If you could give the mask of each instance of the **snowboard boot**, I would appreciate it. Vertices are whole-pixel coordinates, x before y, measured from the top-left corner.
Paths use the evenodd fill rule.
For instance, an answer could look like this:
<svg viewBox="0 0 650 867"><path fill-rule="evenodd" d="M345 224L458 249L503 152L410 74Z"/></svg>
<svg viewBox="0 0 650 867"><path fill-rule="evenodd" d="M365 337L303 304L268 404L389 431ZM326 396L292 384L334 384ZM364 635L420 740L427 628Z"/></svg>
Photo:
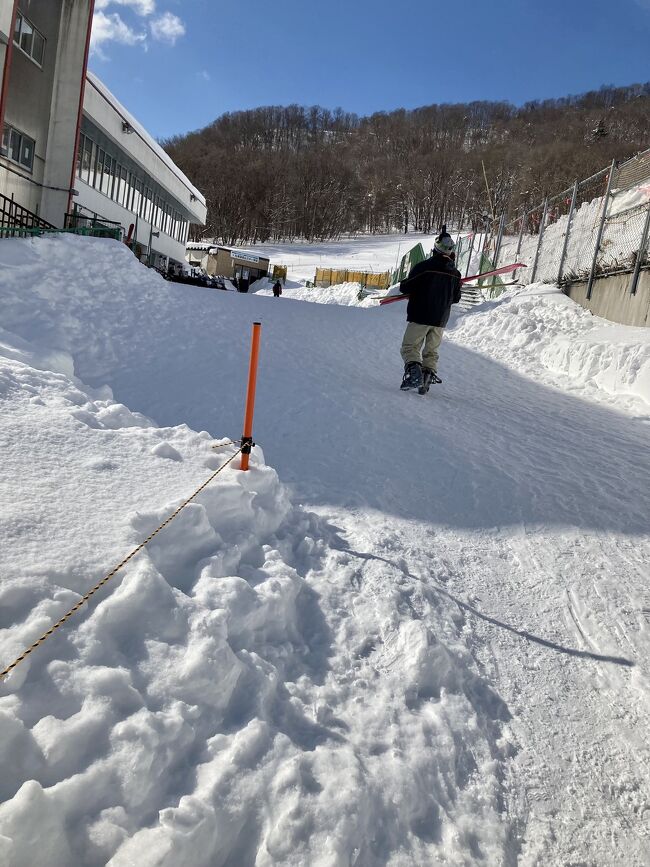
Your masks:
<svg viewBox="0 0 650 867"><path fill-rule="evenodd" d="M413 388L419 388L422 383L422 368L420 363L416 362L410 362L405 365L405 370L403 379L400 388L403 390L407 390Z"/></svg>
<svg viewBox="0 0 650 867"><path fill-rule="evenodd" d="M422 382L418 389L420 394L426 394L428 391L431 384L440 384L442 381L435 372L428 368L422 368Z"/></svg>

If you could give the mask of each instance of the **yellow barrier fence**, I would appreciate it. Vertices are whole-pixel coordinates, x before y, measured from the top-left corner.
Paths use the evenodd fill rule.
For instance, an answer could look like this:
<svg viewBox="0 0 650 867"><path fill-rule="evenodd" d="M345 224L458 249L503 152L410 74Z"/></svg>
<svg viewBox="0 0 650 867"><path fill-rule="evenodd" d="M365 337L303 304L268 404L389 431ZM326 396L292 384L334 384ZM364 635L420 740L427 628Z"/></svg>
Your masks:
<svg viewBox="0 0 650 867"><path fill-rule="evenodd" d="M356 271L345 269L317 268L314 282L316 287L327 287L347 282L354 282L358 283L363 287L374 288L382 290L387 289L390 284L390 271L376 273L372 272Z"/></svg>

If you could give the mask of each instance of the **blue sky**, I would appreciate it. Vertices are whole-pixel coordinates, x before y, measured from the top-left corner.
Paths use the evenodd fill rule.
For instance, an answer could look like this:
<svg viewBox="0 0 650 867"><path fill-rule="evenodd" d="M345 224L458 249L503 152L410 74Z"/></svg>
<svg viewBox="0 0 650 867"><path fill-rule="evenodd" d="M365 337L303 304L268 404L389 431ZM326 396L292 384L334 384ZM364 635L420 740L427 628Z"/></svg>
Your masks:
<svg viewBox="0 0 650 867"><path fill-rule="evenodd" d="M143 0L97 0L90 67L155 137L167 136L205 126L222 113L264 105L316 104L364 114L401 107L411 108L431 103L505 99L519 105L527 100L578 93L607 84L626 84L650 80L650 0L467 0L458 4L421 0Z"/></svg>

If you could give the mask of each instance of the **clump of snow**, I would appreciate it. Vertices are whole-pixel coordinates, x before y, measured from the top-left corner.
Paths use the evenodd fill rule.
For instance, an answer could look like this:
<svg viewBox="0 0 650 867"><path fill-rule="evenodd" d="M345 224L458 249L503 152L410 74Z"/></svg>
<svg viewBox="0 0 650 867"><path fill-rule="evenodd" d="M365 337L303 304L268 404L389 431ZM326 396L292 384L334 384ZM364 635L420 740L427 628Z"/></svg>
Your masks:
<svg viewBox="0 0 650 867"><path fill-rule="evenodd" d="M458 317L452 333L453 339L491 355L538 378L544 370L566 375L574 386L591 391L600 389L612 395L637 397L650 404L650 329L616 325L593 315L572 301L556 286L538 283L506 292L498 299L475 308L470 315Z"/></svg>
<svg viewBox="0 0 650 867"><path fill-rule="evenodd" d="M608 216L614 216L625 212L634 208L641 207L650 202L650 183L646 179L643 183L629 189L620 190L616 189L612 189L612 199L608 211Z"/></svg>

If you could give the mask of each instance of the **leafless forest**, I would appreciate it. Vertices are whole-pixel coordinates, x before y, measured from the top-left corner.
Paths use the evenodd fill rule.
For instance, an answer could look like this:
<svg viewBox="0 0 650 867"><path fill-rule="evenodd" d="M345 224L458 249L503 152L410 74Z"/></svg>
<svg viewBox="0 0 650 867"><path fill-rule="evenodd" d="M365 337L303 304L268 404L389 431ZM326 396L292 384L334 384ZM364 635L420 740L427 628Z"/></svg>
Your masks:
<svg viewBox="0 0 650 867"><path fill-rule="evenodd" d="M366 117L315 107L267 107L223 115L206 128L161 143L208 199L208 221L206 227L195 227L194 238L209 237L228 244L296 238L331 239L352 232L382 233L410 228L430 232L444 222L455 225L476 225L482 214L514 213L600 169L614 158L622 160L650 146L650 83L619 88L607 87L582 95L528 103L519 108L504 102L432 105L414 110L398 110Z"/></svg>

